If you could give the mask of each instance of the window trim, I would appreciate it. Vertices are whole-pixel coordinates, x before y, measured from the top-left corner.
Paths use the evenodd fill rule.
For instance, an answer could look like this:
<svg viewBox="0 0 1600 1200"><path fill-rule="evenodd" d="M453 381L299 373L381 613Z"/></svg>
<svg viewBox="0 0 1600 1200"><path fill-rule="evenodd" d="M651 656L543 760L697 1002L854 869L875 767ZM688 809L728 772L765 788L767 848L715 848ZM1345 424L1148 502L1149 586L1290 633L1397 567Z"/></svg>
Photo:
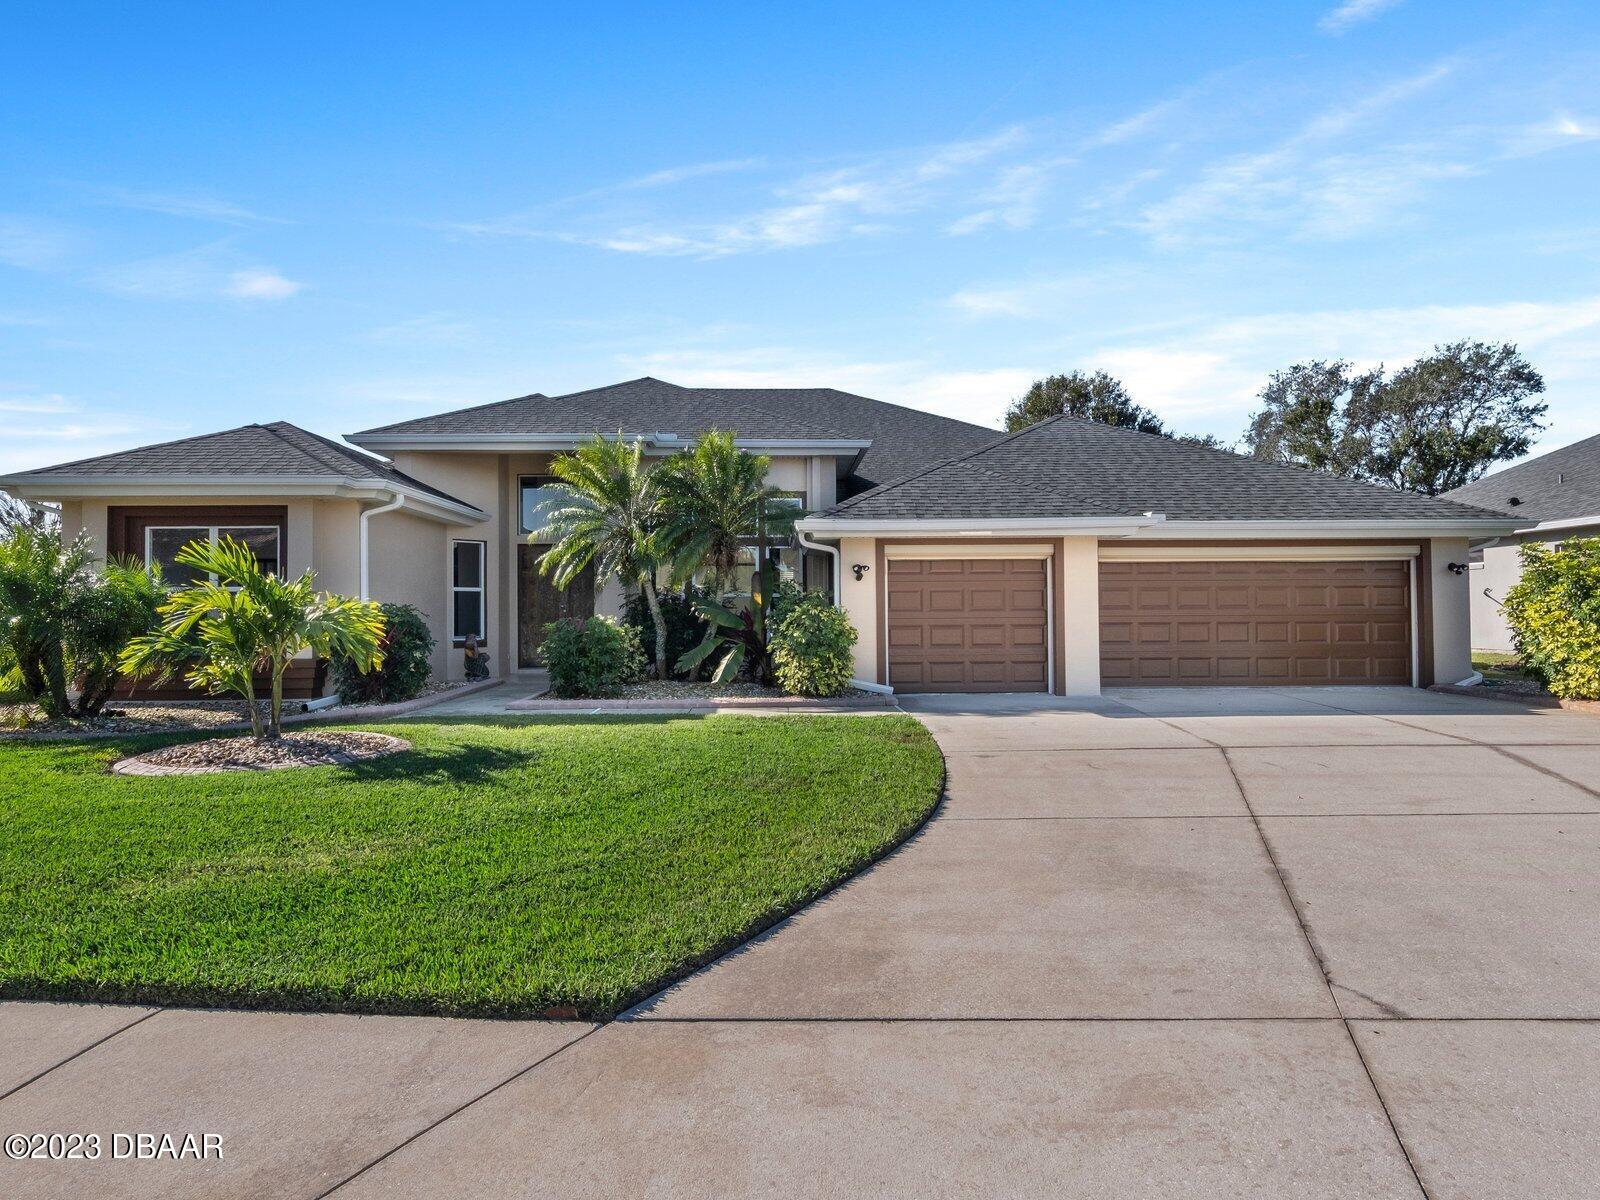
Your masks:
<svg viewBox="0 0 1600 1200"><path fill-rule="evenodd" d="M451 539L450 569L451 575L450 633L452 646L464 646L470 635L458 635L456 631L456 595L462 592L476 592L478 596L478 644L480 648L488 646L487 627L487 541L478 539ZM479 556L479 584L475 586L462 586L457 583L456 548L462 545L477 546Z"/></svg>
<svg viewBox="0 0 1600 1200"><path fill-rule="evenodd" d="M143 560L147 568L152 564L152 533L157 531L176 530L206 530L208 543L213 546L217 545L220 530L259 532L270 531L275 539L276 550L274 574L283 579L283 537L281 527L277 524L257 524L235 523L206 525L198 522L186 522L178 524L146 524L143 528ZM209 573L208 580L214 585L217 581L216 573Z"/></svg>

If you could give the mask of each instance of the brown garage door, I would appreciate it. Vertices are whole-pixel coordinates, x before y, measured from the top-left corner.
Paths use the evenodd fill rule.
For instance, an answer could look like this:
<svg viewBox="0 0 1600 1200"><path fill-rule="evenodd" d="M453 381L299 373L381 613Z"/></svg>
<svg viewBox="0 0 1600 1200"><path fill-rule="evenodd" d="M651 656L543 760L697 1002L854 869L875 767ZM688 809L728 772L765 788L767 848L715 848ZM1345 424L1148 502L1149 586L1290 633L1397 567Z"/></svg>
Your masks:
<svg viewBox="0 0 1600 1200"><path fill-rule="evenodd" d="M887 562L887 648L888 682L898 692L1030 692L1047 690L1047 561L1039 559L999 560L891 560Z"/></svg>
<svg viewBox="0 0 1600 1200"><path fill-rule="evenodd" d="M1404 561L1299 562L1205 562L1100 563L1101 672L1103 684L1144 686L1198 684L1410 684L1411 678L1409 567Z"/></svg>

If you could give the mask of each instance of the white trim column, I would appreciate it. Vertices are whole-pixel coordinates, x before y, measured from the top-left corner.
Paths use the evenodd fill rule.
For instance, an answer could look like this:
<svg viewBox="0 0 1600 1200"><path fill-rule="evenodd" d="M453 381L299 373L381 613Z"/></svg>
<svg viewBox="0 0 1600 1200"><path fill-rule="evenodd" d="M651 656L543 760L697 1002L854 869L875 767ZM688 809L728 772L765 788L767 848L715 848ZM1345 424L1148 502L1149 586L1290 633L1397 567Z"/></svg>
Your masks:
<svg viewBox="0 0 1600 1200"><path fill-rule="evenodd" d="M1057 654L1061 657L1064 673L1064 696L1099 696L1101 689L1100 666L1098 568L1099 545L1096 537L1066 537L1061 541L1061 562L1062 594L1057 599L1058 623Z"/></svg>

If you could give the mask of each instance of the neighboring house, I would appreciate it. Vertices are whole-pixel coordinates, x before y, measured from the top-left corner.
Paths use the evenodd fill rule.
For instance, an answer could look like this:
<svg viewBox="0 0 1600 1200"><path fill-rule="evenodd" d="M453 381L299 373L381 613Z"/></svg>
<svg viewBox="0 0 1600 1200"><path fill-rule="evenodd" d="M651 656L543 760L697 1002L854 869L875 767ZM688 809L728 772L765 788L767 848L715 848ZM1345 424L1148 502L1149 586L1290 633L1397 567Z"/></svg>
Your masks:
<svg viewBox="0 0 1600 1200"><path fill-rule="evenodd" d="M1474 552L1471 591L1471 631L1473 648L1497 651L1513 651L1510 631L1499 609L1507 590L1521 579L1519 547L1529 541L1553 543L1574 537L1600 535L1600 436L1595 436L1509 467L1446 494L1442 498L1500 512L1516 520L1518 530L1512 535L1498 538Z"/></svg>
<svg viewBox="0 0 1600 1200"><path fill-rule="evenodd" d="M465 638L484 641L497 676L534 664L543 624L559 616L618 611L624 598L616 582L580 578L563 594L541 576L526 531L536 528L549 459L596 432L644 440L649 455L670 455L709 427L735 431L739 445L772 456L771 481L810 511L796 544L780 550L780 570L806 587L831 590L858 626L857 678L900 691L1009 691L1096 694L1103 684L1451 683L1470 675L1467 577L1469 539L1509 535L1517 523L1504 515L1066 417L1012 435L829 389L690 389L647 378L565 396L535 395L366 430L348 438L385 462L283 423L252 426L0 478L0 485L25 498L59 503L67 531L87 530L105 550L165 562L191 536L243 535L286 574L313 567L324 588L417 605L435 623L437 676L460 679Z"/></svg>

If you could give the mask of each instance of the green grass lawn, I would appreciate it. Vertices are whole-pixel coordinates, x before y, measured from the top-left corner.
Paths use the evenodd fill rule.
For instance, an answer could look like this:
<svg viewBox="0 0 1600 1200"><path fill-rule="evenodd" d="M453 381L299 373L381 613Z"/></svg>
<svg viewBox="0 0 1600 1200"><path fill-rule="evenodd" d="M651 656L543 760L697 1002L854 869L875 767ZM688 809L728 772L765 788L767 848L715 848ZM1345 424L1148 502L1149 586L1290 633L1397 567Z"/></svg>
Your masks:
<svg viewBox="0 0 1600 1200"><path fill-rule="evenodd" d="M581 1015L609 1015L837 883L906 836L932 811L942 782L942 761L928 733L911 718L892 715L506 720L381 725L414 743L415 751L357 766L153 779L109 775L114 759L182 739L169 736L71 743L0 743L0 996L460 1014L535 1014L572 1005Z"/></svg>
<svg viewBox="0 0 1600 1200"><path fill-rule="evenodd" d="M1480 650L1474 650L1471 658L1473 669L1483 674L1486 682L1495 683L1503 683L1522 680L1526 678L1521 668L1519 657L1515 653Z"/></svg>

